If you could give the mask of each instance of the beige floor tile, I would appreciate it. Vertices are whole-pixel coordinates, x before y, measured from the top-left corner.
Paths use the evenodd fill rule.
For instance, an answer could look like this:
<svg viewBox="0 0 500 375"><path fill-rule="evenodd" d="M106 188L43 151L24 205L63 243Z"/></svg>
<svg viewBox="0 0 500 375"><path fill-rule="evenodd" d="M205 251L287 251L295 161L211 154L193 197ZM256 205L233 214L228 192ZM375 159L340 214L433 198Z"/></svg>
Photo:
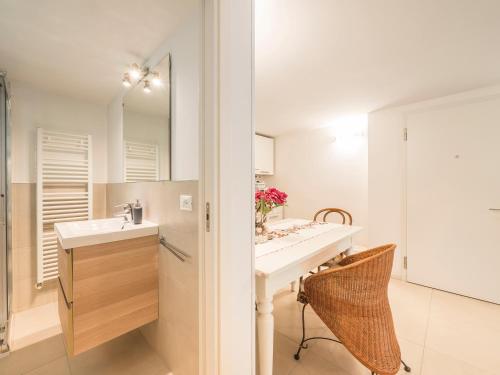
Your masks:
<svg viewBox="0 0 500 375"><path fill-rule="evenodd" d="M346 362L336 362L334 358L327 359L320 355L320 353L316 351L312 347L305 350L297 362L297 366L290 371L289 375L348 375L357 374L358 372L352 372L346 369ZM365 367L362 373L365 375L369 374ZM346 349L339 346L338 351L341 352ZM357 364L354 364L356 371L360 368Z"/></svg>
<svg viewBox="0 0 500 375"><path fill-rule="evenodd" d="M479 369L464 362L443 354L437 352L426 347L424 354L421 375L441 375L445 374L462 375L492 375L494 374Z"/></svg>
<svg viewBox="0 0 500 375"><path fill-rule="evenodd" d="M367 368L363 365L341 344L324 340L314 340L309 343L309 348L302 351L302 353L312 355L316 358L320 358L324 361L330 364L333 369L341 370L352 375L367 375ZM420 374L420 370L423 353L423 347L414 343L403 339L399 339L403 360L412 368L411 374L416 375ZM320 334L324 337L334 337L329 330L325 330ZM402 365L398 374L406 374ZM318 375L323 374L327 375L329 372L318 372Z"/></svg>
<svg viewBox="0 0 500 375"><path fill-rule="evenodd" d="M55 360L65 355L65 350L62 335L58 335L38 343L16 351L12 352L7 356L0 359L0 374L5 375L18 375L23 374L38 368Z"/></svg>
<svg viewBox="0 0 500 375"><path fill-rule="evenodd" d="M65 355L52 362L47 363L47 364L40 367L25 374L26 375L71 375L71 374L67 358Z"/></svg>
<svg viewBox="0 0 500 375"><path fill-rule="evenodd" d="M440 291L434 291L432 301L426 343L426 347L453 358L459 361L463 361L474 367L487 371L498 371L500 367L500 306Z"/></svg>
<svg viewBox="0 0 500 375"><path fill-rule="evenodd" d="M389 285L389 298L395 326L398 337L400 337L420 345L424 346L426 332L428 321L432 293L432 289L404 282L396 279L392 279Z"/></svg>
<svg viewBox="0 0 500 375"><path fill-rule="evenodd" d="M10 319L9 336L9 341L10 349L15 351L27 346L32 345L41 341L61 334L61 327L58 312L58 308L57 303L49 303L16 313L12 314Z"/></svg>
<svg viewBox="0 0 500 375"><path fill-rule="evenodd" d="M277 295L274 300L274 314L275 330L293 340L300 341L302 334L301 312L303 305L296 301L296 293L286 291ZM326 327L309 306L306 309L306 318L307 326L311 333L319 332Z"/></svg>
<svg viewBox="0 0 500 375"><path fill-rule="evenodd" d="M291 367L289 375L311 374L320 375L341 374L360 375L369 374L368 370L357 360L351 355L343 345L329 341L321 340L309 341L309 348L302 351L301 357L296 366L289 362L289 358L297 349L301 336L301 311L302 305L296 301L296 294L285 291L276 296L274 302L275 330L278 335L287 337L289 341L284 359L279 357L282 353L283 349L275 347L275 365L278 370L277 374L286 374ZM412 340L399 336L398 340L401 348L403 358L412 369L412 374L420 374L423 355L426 328L432 290L427 288L409 284L396 280L391 280L391 302L395 321L399 321L399 331L404 333ZM330 330L324 325L311 308L307 306L306 313L307 337L314 336L334 337ZM283 339L274 344L283 347L285 346ZM287 366L276 363L284 360ZM403 366L398 374L405 374Z"/></svg>
<svg viewBox="0 0 500 375"><path fill-rule="evenodd" d="M168 372L160 357L151 349L143 337L138 331L134 331L72 358L68 360L72 375L87 375L91 374L108 375L120 374L121 375L137 374L144 375L163 375Z"/></svg>
<svg viewBox="0 0 500 375"><path fill-rule="evenodd" d="M401 338L397 338L399 343L401 351L402 359L411 369L411 375L417 375L421 374L421 370L423 357L424 353L424 347L413 342ZM402 365L397 375L409 374L405 371Z"/></svg>
<svg viewBox="0 0 500 375"><path fill-rule="evenodd" d="M274 347L273 370L273 374L278 375L288 375L293 368L297 366L297 361L292 357L297 348L297 343L286 336L275 331L274 340Z"/></svg>

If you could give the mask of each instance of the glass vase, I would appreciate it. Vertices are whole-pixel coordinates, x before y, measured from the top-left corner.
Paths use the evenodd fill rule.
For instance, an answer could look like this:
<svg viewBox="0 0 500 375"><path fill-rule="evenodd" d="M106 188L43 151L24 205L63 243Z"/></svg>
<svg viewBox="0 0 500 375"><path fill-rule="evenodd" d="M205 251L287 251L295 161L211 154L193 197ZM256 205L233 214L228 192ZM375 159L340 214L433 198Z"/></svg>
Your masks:
<svg viewBox="0 0 500 375"><path fill-rule="evenodd" d="M255 224L255 243L258 244L268 241L268 230L266 226L266 218L264 215L261 220L257 220Z"/></svg>

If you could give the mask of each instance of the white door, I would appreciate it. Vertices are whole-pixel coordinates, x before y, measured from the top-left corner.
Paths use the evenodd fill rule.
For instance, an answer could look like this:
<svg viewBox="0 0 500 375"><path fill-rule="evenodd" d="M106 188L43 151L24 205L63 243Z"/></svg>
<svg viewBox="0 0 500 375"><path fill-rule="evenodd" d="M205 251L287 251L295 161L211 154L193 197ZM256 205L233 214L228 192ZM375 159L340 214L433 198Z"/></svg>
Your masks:
<svg viewBox="0 0 500 375"><path fill-rule="evenodd" d="M412 282L500 304L500 99L486 99L479 101L408 115L407 171L407 280Z"/></svg>

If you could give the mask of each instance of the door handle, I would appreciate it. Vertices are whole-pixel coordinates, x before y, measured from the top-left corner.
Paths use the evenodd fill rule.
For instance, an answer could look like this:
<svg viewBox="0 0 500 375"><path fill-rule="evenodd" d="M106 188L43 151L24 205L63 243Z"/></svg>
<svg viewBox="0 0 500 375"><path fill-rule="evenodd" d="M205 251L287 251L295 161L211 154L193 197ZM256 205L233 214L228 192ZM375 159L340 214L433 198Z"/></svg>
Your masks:
<svg viewBox="0 0 500 375"><path fill-rule="evenodd" d="M500 211L500 208L489 208L489 211Z"/></svg>

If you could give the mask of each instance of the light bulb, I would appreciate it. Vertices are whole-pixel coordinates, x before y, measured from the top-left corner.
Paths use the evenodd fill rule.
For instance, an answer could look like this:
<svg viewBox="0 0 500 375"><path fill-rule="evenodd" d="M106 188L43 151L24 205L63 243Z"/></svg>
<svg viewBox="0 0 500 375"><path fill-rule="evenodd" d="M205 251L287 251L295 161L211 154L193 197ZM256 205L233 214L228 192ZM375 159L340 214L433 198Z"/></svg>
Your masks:
<svg viewBox="0 0 500 375"><path fill-rule="evenodd" d="M131 85L130 77L129 73L124 73L124 78L123 76L122 82L125 87L130 87Z"/></svg>
<svg viewBox="0 0 500 375"><path fill-rule="evenodd" d="M135 80L139 79L141 75L141 70L138 64L134 63L131 67L129 74L130 72L130 77Z"/></svg>
<svg viewBox="0 0 500 375"><path fill-rule="evenodd" d="M145 80L144 83L144 89L143 89L146 94L147 94L151 93L151 89L149 80Z"/></svg>
<svg viewBox="0 0 500 375"><path fill-rule="evenodd" d="M161 86L163 83L161 79L160 80L160 76L159 72L153 72L152 75L153 75L152 82L154 86Z"/></svg>

